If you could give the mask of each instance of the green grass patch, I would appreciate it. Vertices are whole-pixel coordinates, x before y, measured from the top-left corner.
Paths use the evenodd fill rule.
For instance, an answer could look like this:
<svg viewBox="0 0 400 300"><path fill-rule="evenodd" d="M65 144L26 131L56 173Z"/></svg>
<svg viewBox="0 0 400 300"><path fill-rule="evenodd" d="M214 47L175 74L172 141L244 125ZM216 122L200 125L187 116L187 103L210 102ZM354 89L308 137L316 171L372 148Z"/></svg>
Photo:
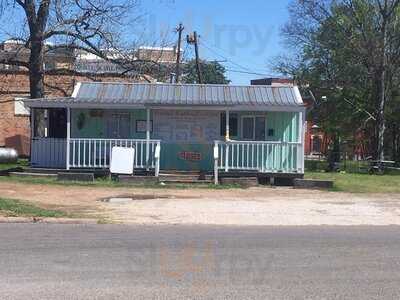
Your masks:
<svg viewBox="0 0 400 300"><path fill-rule="evenodd" d="M312 172L306 172L305 177L307 179L334 180L334 190L355 193L400 193L400 175L371 175L365 174L343 173L334 173Z"/></svg>
<svg viewBox="0 0 400 300"><path fill-rule="evenodd" d="M29 203L23 201L3 198L0 198L0 214L10 217L39 217L52 218L71 217L70 215L62 211L45 209L39 207Z"/></svg>
<svg viewBox="0 0 400 300"><path fill-rule="evenodd" d="M29 165L29 161L26 159L19 159L17 163L0 163L0 170L5 170L13 168L22 167L28 167Z"/></svg>
<svg viewBox="0 0 400 300"><path fill-rule="evenodd" d="M189 184L179 183L173 184L147 183L121 183L117 181L111 180L108 178L101 178L97 179L93 182L73 181L60 181L55 178L42 178L26 176L27 177L9 176L0 177L0 181L28 183L31 184L44 184L48 185L69 186L97 187L103 187L116 188L120 187L133 188L160 189L213 189L217 190L232 189L243 189L243 187L239 185L235 184L224 185L204 184L203 183L197 184Z"/></svg>

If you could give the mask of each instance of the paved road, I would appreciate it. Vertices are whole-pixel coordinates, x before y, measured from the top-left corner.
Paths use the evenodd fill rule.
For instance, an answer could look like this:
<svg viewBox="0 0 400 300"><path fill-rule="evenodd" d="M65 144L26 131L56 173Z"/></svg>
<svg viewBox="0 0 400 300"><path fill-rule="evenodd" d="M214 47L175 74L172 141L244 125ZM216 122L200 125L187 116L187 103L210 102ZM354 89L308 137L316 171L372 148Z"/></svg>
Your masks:
<svg viewBox="0 0 400 300"><path fill-rule="evenodd" d="M400 299L400 227L252 227L183 227L179 226L157 227L141 227L110 225L57 225L5 224L0 226L0 299L310 299Z"/></svg>

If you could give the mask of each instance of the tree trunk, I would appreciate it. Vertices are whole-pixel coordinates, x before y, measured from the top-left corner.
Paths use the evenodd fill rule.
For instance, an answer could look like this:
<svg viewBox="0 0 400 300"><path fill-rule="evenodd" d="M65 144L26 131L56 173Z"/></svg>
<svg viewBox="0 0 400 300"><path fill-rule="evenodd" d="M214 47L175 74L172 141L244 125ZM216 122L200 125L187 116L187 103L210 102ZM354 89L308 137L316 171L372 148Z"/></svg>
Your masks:
<svg viewBox="0 0 400 300"><path fill-rule="evenodd" d="M378 105L377 128L377 159L383 162L384 158L384 138L386 126L385 121L385 115L386 93L386 83L387 61L387 27L386 20L383 21L381 33L382 34L381 49L381 62L378 75L378 84L379 98Z"/></svg>
<svg viewBox="0 0 400 300"><path fill-rule="evenodd" d="M32 36L31 43L30 51L31 50L29 62L30 64L29 74L30 84L30 92L31 98L44 98L44 45L42 35L37 34Z"/></svg>

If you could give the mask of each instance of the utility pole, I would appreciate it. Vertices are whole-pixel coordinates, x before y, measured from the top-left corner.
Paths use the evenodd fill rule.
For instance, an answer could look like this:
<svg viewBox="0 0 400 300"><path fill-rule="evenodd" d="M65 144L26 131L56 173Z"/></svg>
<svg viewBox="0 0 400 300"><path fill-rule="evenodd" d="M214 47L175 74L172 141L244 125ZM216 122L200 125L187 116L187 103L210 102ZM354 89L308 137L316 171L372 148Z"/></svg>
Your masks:
<svg viewBox="0 0 400 300"><path fill-rule="evenodd" d="M181 55L181 43L182 33L184 29L184 28L181 22L178 27L177 29L176 27L176 32L178 32L178 36L177 51L176 67L175 82L178 83L179 83L180 77L180 73Z"/></svg>
<svg viewBox="0 0 400 300"><path fill-rule="evenodd" d="M187 42L190 44L194 44L195 48L196 64L197 71L198 77L198 83L201 84L203 83L202 78L201 68L200 63L199 55L198 42L198 36L196 30L195 32L194 30L193 35L188 35L187 38Z"/></svg>

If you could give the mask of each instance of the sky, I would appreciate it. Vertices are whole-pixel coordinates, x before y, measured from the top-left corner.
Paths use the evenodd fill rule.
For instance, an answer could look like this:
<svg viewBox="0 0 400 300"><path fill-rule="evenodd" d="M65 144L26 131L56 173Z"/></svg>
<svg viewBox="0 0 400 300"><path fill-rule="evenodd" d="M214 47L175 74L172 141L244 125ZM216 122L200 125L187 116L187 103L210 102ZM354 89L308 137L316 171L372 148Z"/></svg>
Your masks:
<svg viewBox="0 0 400 300"><path fill-rule="evenodd" d="M274 75L269 65L273 58L285 51L280 34L281 27L288 21L288 10L289 0L250 0L246 1L232 0L141 0L140 4L145 12L145 19L149 36L153 38L161 37L172 42L178 37L174 30L181 21L185 28L184 37L195 29L200 36L199 50L201 58L220 61L228 70L227 75L233 84L244 85L249 84L251 79L266 77ZM193 47L187 47L184 42L182 48L185 52L184 57L188 58L193 57L194 53Z"/></svg>
<svg viewBox="0 0 400 300"><path fill-rule="evenodd" d="M199 50L201 59L216 60L222 63L228 71L227 76L233 84L244 85L250 84L250 80L275 75L271 69L270 64L274 57L285 52L280 33L282 26L288 21L288 7L290 0L149 0L137 0L137 13L140 18L140 25L136 25L136 16L131 17L135 20L131 28L122 34L127 40L136 33L140 36L140 45L161 46L177 44L177 34L173 31L181 21L185 28L182 48L184 52L183 57L187 59L195 57L193 46L187 46L185 39L187 34L196 30L199 36ZM22 10L18 6L15 10L11 10L0 19L0 39L4 40L11 36L5 32L10 32L15 36L19 36L18 32L22 30L19 25L24 19ZM127 1L125 0L111 0L115 1Z"/></svg>

